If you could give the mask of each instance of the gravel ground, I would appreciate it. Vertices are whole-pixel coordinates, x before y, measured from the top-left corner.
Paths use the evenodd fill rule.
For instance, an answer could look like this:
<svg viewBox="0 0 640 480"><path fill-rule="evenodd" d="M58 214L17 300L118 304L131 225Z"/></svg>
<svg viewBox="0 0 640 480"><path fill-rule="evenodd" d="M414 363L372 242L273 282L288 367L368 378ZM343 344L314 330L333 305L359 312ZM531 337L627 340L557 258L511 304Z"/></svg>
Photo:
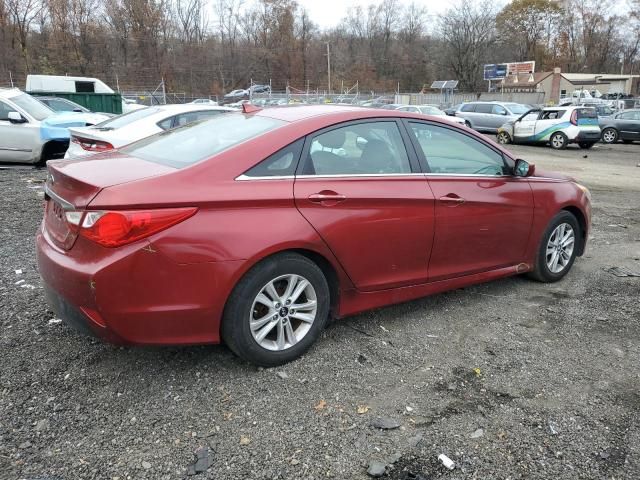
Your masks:
<svg viewBox="0 0 640 480"><path fill-rule="evenodd" d="M369 462L378 461L387 466L385 478L514 479L640 479L640 278L618 277L604 271L609 265L640 270L640 145L599 146L588 152L575 149L559 152L537 147L514 147L515 153L544 167L570 172L593 189L594 227L588 251L563 281L548 286L517 277L477 286L363 314L331 325L316 346L300 360L279 369L259 369L240 362L223 346L180 348L120 348L79 336L62 323L56 323L45 303L35 263L33 239L42 215L38 186L45 172L28 170L0 171L0 197L3 201L0 247L0 478L38 480L105 479L177 479L366 478ZM453 471L446 470L436 458L443 453L457 463ZM370 426L380 417L395 428L386 430ZM201 458L194 478L194 451L199 448Z"/></svg>

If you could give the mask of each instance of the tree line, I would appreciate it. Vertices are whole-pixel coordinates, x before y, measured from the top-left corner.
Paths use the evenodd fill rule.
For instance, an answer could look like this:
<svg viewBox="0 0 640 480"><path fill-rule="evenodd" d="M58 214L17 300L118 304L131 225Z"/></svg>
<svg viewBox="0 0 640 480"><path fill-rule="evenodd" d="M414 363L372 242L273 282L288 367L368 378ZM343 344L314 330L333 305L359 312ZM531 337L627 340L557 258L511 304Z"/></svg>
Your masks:
<svg viewBox="0 0 640 480"><path fill-rule="evenodd" d="M591 73L640 73L640 0L552 0L514 0L499 8L494 1L457 0L446 12L436 16L418 4L391 0L352 9L333 28L320 28L306 9L293 0L0 0L0 85L5 86L11 79L22 88L27 73L94 76L122 89L150 88L164 79L167 89L195 95L221 94L235 88L245 88L251 80L257 83L271 83L275 91L289 86L299 90L328 88L327 51L330 56L332 91L351 88L356 82L360 91L417 91L437 80L457 79L462 91L478 91L487 87L482 78L482 64L534 60L538 71L561 67L564 72Z"/></svg>

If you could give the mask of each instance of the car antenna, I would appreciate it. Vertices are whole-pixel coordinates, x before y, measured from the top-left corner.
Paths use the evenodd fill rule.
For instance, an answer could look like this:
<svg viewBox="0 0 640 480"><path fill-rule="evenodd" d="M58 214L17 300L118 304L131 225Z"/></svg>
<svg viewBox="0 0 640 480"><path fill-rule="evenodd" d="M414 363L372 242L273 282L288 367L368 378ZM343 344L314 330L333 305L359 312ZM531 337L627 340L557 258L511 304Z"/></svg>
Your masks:
<svg viewBox="0 0 640 480"><path fill-rule="evenodd" d="M259 107L247 102L242 104L242 109L244 114L254 113L263 109Z"/></svg>

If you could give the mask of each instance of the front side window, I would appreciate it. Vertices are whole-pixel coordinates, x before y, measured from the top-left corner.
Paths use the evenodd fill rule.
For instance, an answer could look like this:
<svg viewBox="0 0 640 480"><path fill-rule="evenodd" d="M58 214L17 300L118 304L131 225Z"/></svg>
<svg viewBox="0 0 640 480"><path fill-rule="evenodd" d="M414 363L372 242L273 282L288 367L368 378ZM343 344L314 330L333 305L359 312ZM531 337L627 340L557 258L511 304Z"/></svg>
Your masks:
<svg viewBox="0 0 640 480"><path fill-rule="evenodd" d="M395 121L378 121L374 122L352 124L323 133L313 137L303 171L304 175L350 175L395 174L410 173L411 169L407 153L398 126Z"/></svg>
<svg viewBox="0 0 640 480"><path fill-rule="evenodd" d="M0 120L8 121L9 120L8 116L9 112L14 111L16 110L14 109L13 109L8 105L0 100Z"/></svg>
<svg viewBox="0 0 640 480"><path fill-rule="evenodd" d="M255 115L247 115L239 113L231 113L227 115L218 115L208 120L191 123L185 126L162 132L133 143L121 149L124 153L152 162L177 168L184 168L206 159L246 141L286 124L286 122L272 118Z"/></svg>
<svg viewBox="0 0 640 480"><path fill-rule="evenodd" d="M493 105L492 113L496 115L506 115L507 113L506 109L500 105Z"/></svg>
<svg viewBox="0 0 640 480"><path fill-rule="evenodd" d="M512 114L519 115L526 113L529 109L527 106L519 104L508 104L508 107Z"/></svg>
<svg viewBox="0 0 640 480"><path fill-rule="evenodd" d="M494 176L511 174L512 170L502 155L474 138L448 128L429 124L410 122L411 130L424 154L431 173L441 174L488 175Z"/></svg>
<svg viewBox="0 0 640 480"><path fill-rule="evenodd" d="M475 110L475 105L473 104L464 104L460 109L461 112L474 112Z"/></svg>

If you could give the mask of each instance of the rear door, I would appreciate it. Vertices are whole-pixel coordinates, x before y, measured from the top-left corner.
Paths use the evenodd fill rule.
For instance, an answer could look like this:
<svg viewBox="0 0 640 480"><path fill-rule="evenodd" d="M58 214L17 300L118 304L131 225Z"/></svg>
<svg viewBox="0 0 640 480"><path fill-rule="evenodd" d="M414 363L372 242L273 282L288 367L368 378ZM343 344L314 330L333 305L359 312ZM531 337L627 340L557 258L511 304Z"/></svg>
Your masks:
<svg viewBox="0 0 640 480"><path fill-rule="evenodd" d="M473 125L475 129L488 130L492 130L494 122L494 117L492 113L493 109L493 104L484 104L480 103L476 104L475 113L475 121Z"/></svg>
<svg viewBox="0 0 640 480"><path fill-rule="evenodd" d="M481 140L454 128L417 121L409 121L409 128L428 171L426 175L436 200L435 215L435 235L429 267L429 282L442 280L520 264L524 259L533 219L533 192L526 178L512 176L512 167L499 151Z"/></svg>
<svg viewBox="0 0 640 480"><path fill-rule="evenodd" d="M533 141L548 141L552 133L567 127L570 125L569 120L570 113L566 110L558 109L542 110L539 115L539 118L535 124L535 128Z"/></svg>
<svg viewBox="0 0 640 480"><path fill-rule="evenodd" d="M294 187L296 207L316 230L338 259L358 290L369 291L423 283L427 281L427 271L434 230L434 199L412 149L407 150L405 143L409 138L398 121L387 119L372 120L335 125L307 137Z"/></svg>

